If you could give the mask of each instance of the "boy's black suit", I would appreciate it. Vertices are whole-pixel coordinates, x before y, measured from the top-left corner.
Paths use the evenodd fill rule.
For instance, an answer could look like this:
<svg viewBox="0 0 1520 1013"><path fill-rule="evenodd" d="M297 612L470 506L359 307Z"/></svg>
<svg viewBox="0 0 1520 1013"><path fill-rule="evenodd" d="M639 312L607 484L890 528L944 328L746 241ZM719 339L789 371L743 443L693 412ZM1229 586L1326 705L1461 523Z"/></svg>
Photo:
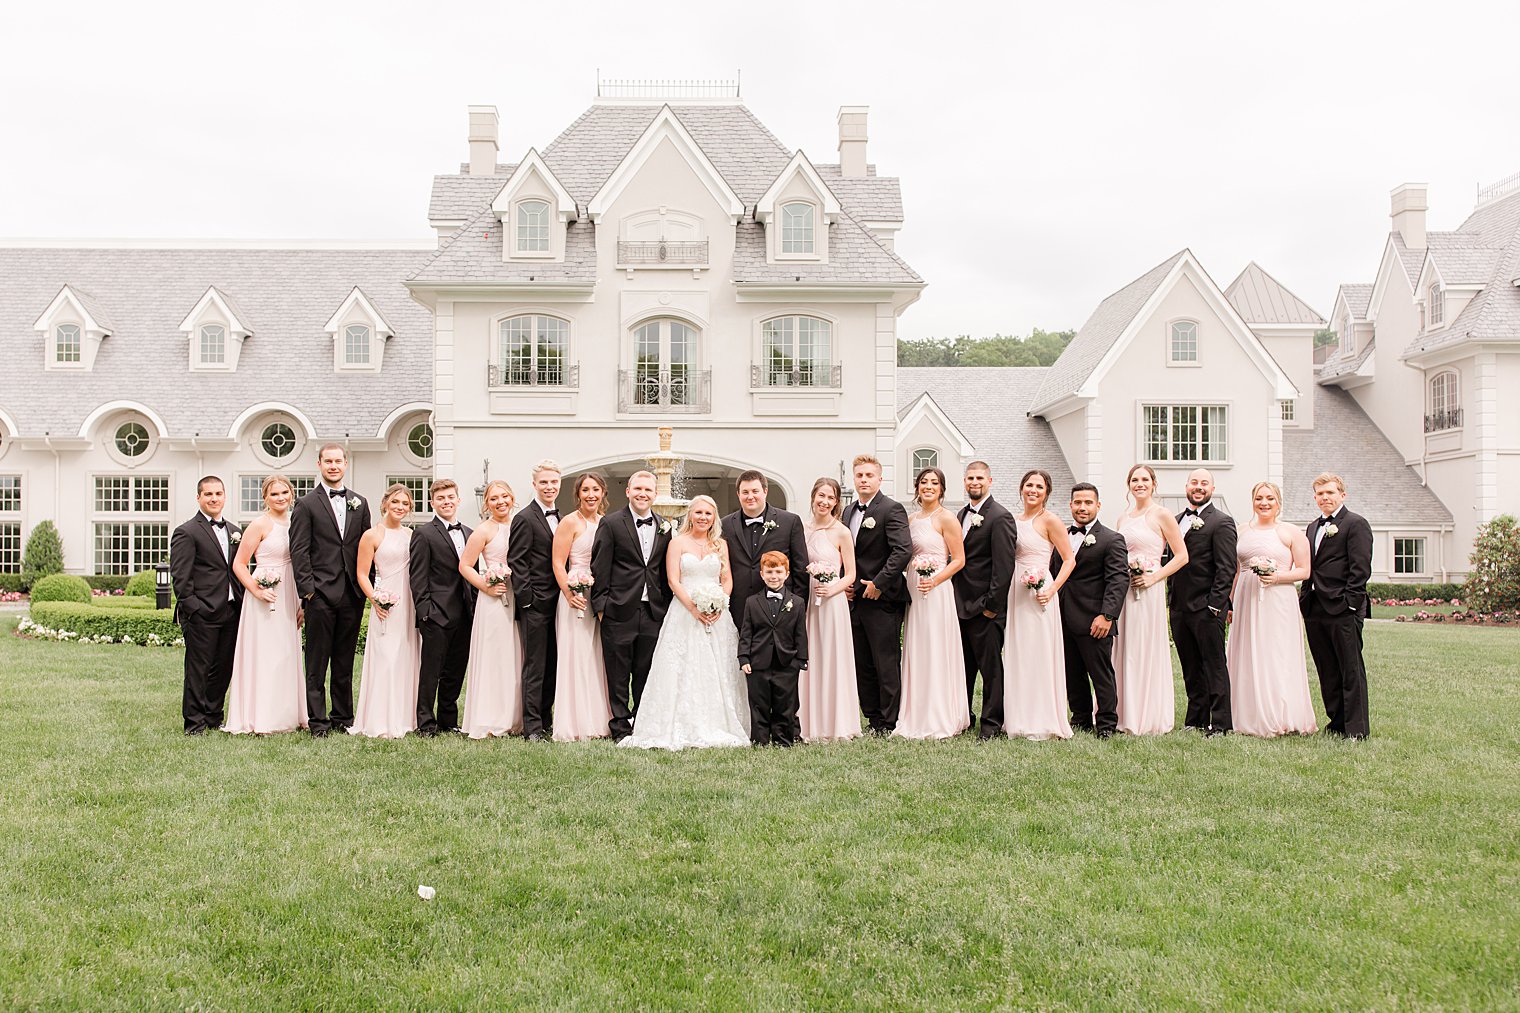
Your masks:
<svg viewBox="0 0 1520 1013"><path fill-rule="evenodd" d="M806 608L804 600L784 586L778 599L767 587L758 592L746 603L741 627L738 651L740 666L750 665L747 681L751 711L751 739L757 746L774 742L785 747L794 744L800 735L799 710L799 671L807 666Z"/></svg>

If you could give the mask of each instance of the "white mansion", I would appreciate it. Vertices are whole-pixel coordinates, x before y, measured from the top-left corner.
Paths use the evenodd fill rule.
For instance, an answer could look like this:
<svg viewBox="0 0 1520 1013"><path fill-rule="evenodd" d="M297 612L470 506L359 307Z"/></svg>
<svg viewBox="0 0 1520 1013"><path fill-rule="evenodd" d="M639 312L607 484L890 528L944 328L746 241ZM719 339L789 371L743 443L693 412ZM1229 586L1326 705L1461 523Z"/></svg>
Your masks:
<svg viewBox="0 0 1520 1013"><path fill-rule="evenodd" d="M772 476L772 502L799 507L817 476L845 478L851 457L869 450L886 462L887 490L906 497L912 470L935 462L953 474L970 458L990 460L1005 501L1026 467L1051 471L1059 498L1078 476L1099 484L1112 520L1130 463L1153 462L1168 493L1199 463L1215 469L1226 508L1243 515L1255 480L1282 482L1294 520L1310 515L1309 478L1326 467L1341 472L1378 534L1376 576L1431 580L1463 572L1475 525L1520 502L1520 423L1497 391L1520 393L1520 184L1490 194L1456 233L1425 233L1423 189L1401 188L1376 286L1343 286L1330 324L1344 335L1335 357L1316 367L1312 335L1327 322L1253 263L1222 290L1188 250L1177 253L1102 302L1054 367L944 370L896 367L896 321L925 283L893 250L904 221L899 183L868 164L865 107L840 109L837 163L819 163L785 146L735 97L650 102L602 98L542 150L519 143L515 162L499 163L496 109L470 107L469 163L434 179L428 213L437 247L83 244L0 245L0 338L10 352L0 378L0 571L19 569L23 537L43 518L58 522L71 572L132 572L162 560L173 525L190 514L198 475L222 474L240 519L257 512L261 477L280 469L304 489L315 482L315 445L337 439L351 449L350 484L370 497L395 480L422 492L431 475L454 477L467 491L505 477L526 500L532 463L553 456L571 474L593 468L609 473L615 494L655 447L657 426L673 425L688 495L711 492L727 510L738 471L755 466Z"/></svg>

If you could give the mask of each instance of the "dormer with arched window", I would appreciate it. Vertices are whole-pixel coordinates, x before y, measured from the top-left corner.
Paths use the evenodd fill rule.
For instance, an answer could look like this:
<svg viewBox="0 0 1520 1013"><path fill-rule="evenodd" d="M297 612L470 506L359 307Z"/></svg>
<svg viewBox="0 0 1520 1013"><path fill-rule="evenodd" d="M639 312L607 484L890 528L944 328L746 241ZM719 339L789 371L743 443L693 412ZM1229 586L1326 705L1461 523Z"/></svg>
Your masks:
<svg viewBox="0 0 1520 1013"><path fill-rule="evenodd" d="M355 286L323 328L334 340L334 367L338 372L363 371L380 372L386 341L394 335L394 331L385 318L360 288Z"/></svg>
<svg viewBox="0 0 1520 1013"><path fill-rule="evenodd" d="M492 210L501 223L503 261L540 260L563 262L565 255L565 236L567 223L578 214L575 202L535 149L530 149L493 200Z"/></svg>
<svg viewBox="0 0 1520 1013"><path fill-rule="evenodd" d="M799 150L756 204L755 218L767 228L767 258L769 262L828 262L828 229L841 212L838 200L803 153Z"/></svg>
<svg viewBox="0 0 1520 1013"><path fill-rule="evenodd" d="M44 365L48 370L91 370L101 341L113 332L98 303L90 295L66 283L33 325L44 338Z"/></svg>
<svg viewBox="0 0 1520 1013"><path fill-rule="evenodd" d="M179 330L187 336L189 366L192 371L234 371L237 367L242 344L253 332L246 316L228 294L213 286L208 288L179 326Z"/></svg>
<svg viewBox="0 0 1520 1013"><path fill-rule="evenodd" d="M1446 369L1435 374L1428 380L1429 398L1428 412L1425 417L1424 430L1426 434L1461 428L1463 423L1460 395L1460 374L1454 369Z"/></svg>
<svg viewBox="0 0 1520 1013"><path fill-rule="evenodd" d="M1427 287L1426 310L1426 319L1427 327L1432 329L1441 326L1444 321L1445 300L1440 281L1434 281Z"/></svg>

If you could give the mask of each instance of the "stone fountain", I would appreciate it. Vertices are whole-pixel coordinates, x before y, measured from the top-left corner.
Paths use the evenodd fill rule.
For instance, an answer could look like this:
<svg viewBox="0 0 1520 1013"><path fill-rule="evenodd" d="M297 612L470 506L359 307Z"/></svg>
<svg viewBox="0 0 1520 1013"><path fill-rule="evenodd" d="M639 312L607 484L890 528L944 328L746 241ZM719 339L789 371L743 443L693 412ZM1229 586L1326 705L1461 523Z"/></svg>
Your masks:
<svg viewBox="0 0 1520 1013"><path fill-rule="evenodd" d="M669 426L662 426L658 429L659 439L659 450L648 455L645 459L656 478L656 495L653 505L653 511L662 517L675 521L682 519L691 501L684 497L680 473L682 462L681 456L671 451L673 428Z"/></svg>

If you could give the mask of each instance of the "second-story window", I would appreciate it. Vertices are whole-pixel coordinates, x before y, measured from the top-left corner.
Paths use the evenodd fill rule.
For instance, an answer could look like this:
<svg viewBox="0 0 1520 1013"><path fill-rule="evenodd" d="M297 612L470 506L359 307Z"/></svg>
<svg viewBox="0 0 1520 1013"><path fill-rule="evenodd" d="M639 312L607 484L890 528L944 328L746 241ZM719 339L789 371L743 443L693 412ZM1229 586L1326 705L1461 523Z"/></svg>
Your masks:
<svg viewBox="0 0 1520 1013"><path fill-rule="evenodd" d="M1428 288L1427 309L1427 320L1429 326L1434 327L1442 323L1444 316L1444 298L1439 283L1434 283Z"/></svg>
<svg viewBox="0 0 1520 1013"><path fill-rule="evenodd" d="M206 365L225 365L227 353L226 328L218 324L206 324L198 328L199 362Z"/></svg>
<svg viewBox="0 0 1520 1013"><path fill-rule="evenodd" d="M784 204L781 210L781 252L787 254L811 254L815 252L813 222L813 207L809 204L801 202Z"/></svg>
<svg viewBox="0 0 1520 1013"><path fill-rule="evenodd" d="M344 327L344 364L352 366L367 366L371 364L371 328L363 324L349 324Z"/></svg>
<svg viewBox="0 0 1520 1013"><path fill-rule="evenodd" d="M528 200L517 204L516 239L516 248L519 253L540 252L550 252L549 218L549 203L539 200Z"/></svg>
<svg viewBox="0 0 1520 1013"><path fill-rule="evenodd" d="M763 348L760 368L764 386L833 386L836 382L833 375L831 345L831 325L827 320L806 316L785 316L765 321L762 327Z"/></svg>
<svg viewBox="0 0 1520 1013"><path fill-rule="evenodd" d="M1458 428L1463 425L1460 404L1459 375L1456 371L1448 370L1437 374L1430 381L1430 409L1425 421L1424 431L1428 433Z"/></svg>
<svg viewBox="0 0 1520 1013"><path fill-rule="evenodd" d="M56 357L55 361L61 364L67 363L71 364L81 362L82 354L81 328L74 324L61 324L56 329Z"/></svg>
<svg viewBox="0 0 1520 1013"><path fill-rule="evenodd" d="M1180 321L1171 323L1169 345L1169 362L1175 364L1194 364L1198 362L1197 324L1190 321Z"/></svg>
<svg viewBox="0 0 1520 1013"><path fill-rule="evenodd" d="M522 315L501 321L499 328L497 375L494 379L496 385L565 385L567 381L568 323L560 318L537 315Z"/></svg>

